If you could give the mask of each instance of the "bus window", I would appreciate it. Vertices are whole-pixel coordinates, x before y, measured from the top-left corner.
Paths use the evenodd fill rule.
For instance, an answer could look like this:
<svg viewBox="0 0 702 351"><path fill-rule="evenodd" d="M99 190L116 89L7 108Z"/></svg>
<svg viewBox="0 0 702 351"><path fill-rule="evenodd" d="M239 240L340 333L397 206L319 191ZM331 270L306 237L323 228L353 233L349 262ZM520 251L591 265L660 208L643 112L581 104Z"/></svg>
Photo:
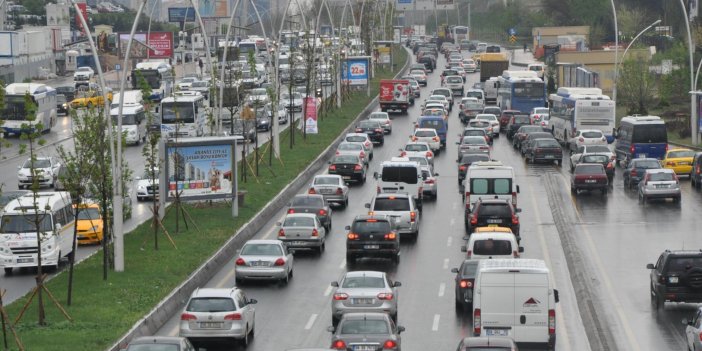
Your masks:
<svg viewBox="0 0 702 351"><path fill-rule="evenodd" d="M632 136L632 143L667 143L667 135L666 126L663 124L655 124L653 125L640 125L634 126L634 132Z"/></svg>

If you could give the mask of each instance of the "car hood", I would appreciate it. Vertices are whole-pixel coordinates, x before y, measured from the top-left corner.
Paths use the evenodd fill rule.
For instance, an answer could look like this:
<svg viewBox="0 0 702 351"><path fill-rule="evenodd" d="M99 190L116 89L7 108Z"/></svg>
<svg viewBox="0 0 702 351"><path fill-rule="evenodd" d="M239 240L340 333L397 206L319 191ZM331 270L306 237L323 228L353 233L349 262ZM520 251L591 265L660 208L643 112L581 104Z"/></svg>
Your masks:
<svg viewBox="0 0 702 351"><path fill-rule="evenodd" d="M102 219L94 219L92 220L78 220L76 224L78 232L79 231L88 231L92 229L94 226L96 231L101 231L103 226L103 222Z"/></svg>
<svg viewBox="0 0 702 351"><path fill-rule="evenodd" d="M159 180L157 177L153 183L151 180L152 179L141 179L137 181L137 187L145 187L153 185L157 185L159 184Z"/></svg>
<svg viewBox="0 0 702 351"><path fill-rule="evenodd" d="M51 174L51 168L36 168L35 170L37 174ZM22 168L17 172L25 176L31 176L32 173L30 168Z"/></svg>

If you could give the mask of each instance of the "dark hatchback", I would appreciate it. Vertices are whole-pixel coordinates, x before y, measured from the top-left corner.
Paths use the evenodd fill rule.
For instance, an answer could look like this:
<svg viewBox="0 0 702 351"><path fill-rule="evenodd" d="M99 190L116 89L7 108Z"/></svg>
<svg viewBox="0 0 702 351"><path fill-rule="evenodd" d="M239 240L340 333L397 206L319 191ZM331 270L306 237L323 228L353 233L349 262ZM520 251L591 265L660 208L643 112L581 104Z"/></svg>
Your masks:
<svg viewBox="0 0 702 351"><path fill-rule="evenodd" d="M558 165L562 165L562 150L560 145L554 138L546 138L542 139L536 139L531 142L532 146L525 156L527 161L532 163L543 162L548 162L552 163L555 161Z"/></svg>
<svg viewBox="0 0 702 351"><path fill-rule="evenodd" d="M541 139L550 138L555 140L552 134L542 131L538 131L540 132L529 133L526 137L521 143L520 150L523 156L524 156L530 153L530 148L533 146L532 141L537 139Z"/></svg>
<svg viewBox="0 0 702 351"><path fill-rule="evenodd" d="M69 111L69 101L66 96L61 94L57 94L57 103L56 101L57 114L62 114L67 115Z"/></svg>
<svg viewBox="0 0 702 351"><path fill-rule="evenodd" d="M294 196L288 207L287 214L298 213L315 213L322 226L324 226L328 234L331 230L332 222L332 211L328 203L324 199L323 195L313 194L299 194Z"/></svg>
<svg viewBox="0 0 702 351"><path fill-rule="evenodd" d="M600 164L604 167L609 182L611 183L614 177L615 171L614 164L610 157L606 154L601 154L591 153L589 154L584 154L579 157L574 165L571 165L571 170L573 170L577 164L583 163ZM654 167L657 169L662 167L658 167ZM642 174L642 176L645 172L645 169Z"/></svg>
<svg viewBox="0 0 702 351"><path fill-rule="evenodd" d="M511 141L515 134L520 127L526 125L531 125L531 119L529 115L512 115L508 123L507 124L505 132L508 139Z"/></svg>
<svg viewBox="0 0 702 351"><path fill-rule="evenodd" d="M373 216L365 215L360 215L354 219L352 225L347 227L346 256L347 263L354 263L358 257L388 258L398 264L400 256L400 235L396 232L394 223L389 217L382 215Z"/></svg>
<svg viewBox="0 0 702 351"><path fill-rule="evenodd" d="M459 268L453 268L452 272L456 274L455 279L455 305L456 311L472 312L473 294L473 289L475 282L477 267L479 260L464 260Z"/></svg>
<svg viewBox="0 0 702 351"><path fill-rule="evenodd" d="M659 160L654 158L636 158L627 163L626 167L623 172L623 178L624 186L629 189L633 189L641 180L644 176L647 169L656 169L661 168Z"/></svg>
<svg viewBox="0 0 702 351"><path fill-rule="evenodd" d="M380 145L384 145L384 140L385 132L383 126L378 121L370 120L363 120L356 126L355 133L366 133L369 137L371 141Z"/></svg>
<svg viewBox="0 0 702 351"><path fill-rule="evenodd" d="M466 231L469 235L473 232L475 228L484 227L490 227L497 226L510 228L512 232L516 237L517 241L520 242L520 223L518 215L521 209L515 208L509 200L503 199L479 199L475 204L472 212L467 209L465 211L465 223Z"/></svg>
<svg viewBox="0 0 702 351"><path fill-rule="evenodd" d="M57 93L65 96L67 101L69 102L75 99L75 96L76 90L75 86L69 86L60 86L55 88Z"/></svg>
<svg viewBox="0 0 702 351"><path fill-rule="evenodd" d="M430 73L433 72L436 67L436 62L435 58L429 55L424 55L418 59L417 62L425 65L426 71L427 69Z"/></svg>
<svg viewBox="0 0 702 351"><path fill-rule="evenodd" d="M517 130L512 139L512 144L515 149L520 150L522 142L524 141L529 134L537 132L544 132L540 126L532 125L526 125L522 126Z"/></svg>
<svg viewBox="0 0 702 351"><path fill-rule="evenodd" d="M329 162L328 173L330 174L341 175L344 181L354 181L363 184L366 180L366 168L362 160L356 155L337 155Z"/></svg>

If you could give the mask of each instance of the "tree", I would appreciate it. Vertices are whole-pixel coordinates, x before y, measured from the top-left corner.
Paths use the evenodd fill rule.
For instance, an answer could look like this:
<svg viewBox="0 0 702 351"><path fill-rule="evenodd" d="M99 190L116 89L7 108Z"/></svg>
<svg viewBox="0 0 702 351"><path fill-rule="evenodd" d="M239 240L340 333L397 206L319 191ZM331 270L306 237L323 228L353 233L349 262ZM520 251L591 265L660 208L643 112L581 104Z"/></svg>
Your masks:
<svg viewBox="0 0 702 351"><path fill-rule="evenodd" d="M653 76L649 71L647 62L642 59L630 59L623 62L623 66L619 78L618 84L619 100L627 109L627 114L640 114L647 115L649 108L655 103L655 96L656 82Z"/></svg>
<svg viewBox="0 0 702 351"><path fill-rule="evenodd" d="M5 91L4 84L0 79L0 111L4 111L5 107ZM10 147L11 145L12 144L8 142L3 139L4 140L0 140L0 151L1 153L3 147ZM0 115L0 129L4 123L4 121Z"/></svg>

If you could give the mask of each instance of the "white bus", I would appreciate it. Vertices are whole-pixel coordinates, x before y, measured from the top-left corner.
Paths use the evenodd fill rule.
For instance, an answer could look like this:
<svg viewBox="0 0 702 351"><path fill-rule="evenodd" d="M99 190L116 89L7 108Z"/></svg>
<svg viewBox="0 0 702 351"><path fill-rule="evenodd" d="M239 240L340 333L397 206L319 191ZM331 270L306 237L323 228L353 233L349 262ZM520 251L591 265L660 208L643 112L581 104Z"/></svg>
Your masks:
<svg viewBox="0 0 702 351"><path fill-rule="evenodd" d="M49 132L57 121L57 93L55 89L45 84L31 83L15 83L5 86L5 107L0 117L4 122L1 127L4 135L14 134L18 135L22 132L34 132L36 124L41 124L42 128L41 132ZM36 106L35 118L34 121L28 121L25 109L25 96L28 92L32 101ZM28 129L22 129L23 124Z"/></svg>
<svg viewBox="0 0 702 351"><path fill-rule="evenodd" d="M11 274L13 268L28 267L38 267L38 253L41 249L42 260L41 265L57 269L62 258L71 254L73 250L73 234L75 223L71 197L69 192L41 192L37 194L36 207L34 195L30 193L13 200L7 204L0 220L0 264L4 269L6 274ZM37 247L37 237L42 243ZM37 228L37 219L40 224Z"/></svg>
<svg viewBox="0 0 702 351"><path fill-rule="evenodd" d="M139 74L147 82L152 90L152 94L149 99L157 102L170 95L173 90L174 80L171 70L171 66L167 62L159 61L149 61L137 63L136 68L131 73L131 87L136 90L140 89L139 84Z"/></svg>
<svg viewBox="0 0 702 351"><path fill-rule="evenodd" d="M125 141L127 145L138 145L145 141L147 132L146 121L146 116L144 107L141 105L131 105L125 104L122 108L122 132L125 136ZM118 123L119 108L115 107L110 110L113 126L116 130Z"/></svg>
<svg viewBox="0 0 702 351"><path fill-rule="evenodd" d="M616 103L608 96L602 94L602 90L598 88L560 87L556 94L549 95L550 107L550 117L549 124L552 132L556 139L562 142L566 142L580 129L594 129L602 131L607 139L608 143L612 143L614 139L613 132L615 125L615 117Z"/></svg>
<svg viewBox="0 0 702 351"><path fill-rule="evenodd" d="M209 133L208 114L209 111L204 102L204 98L199 92L193 91L182 91L176 93L172 96L162 100L160 107L161 133L165 136L170 138L175 137L189 137L202 136Z"/></svg>
<svg viewBox="0 0 702 351"><path fill-rule="evenodd" d="M453 26L451 30L451 34L455 44L460 46L461 41L470 39L469 38L469 27L465 26Z"/></svg>

